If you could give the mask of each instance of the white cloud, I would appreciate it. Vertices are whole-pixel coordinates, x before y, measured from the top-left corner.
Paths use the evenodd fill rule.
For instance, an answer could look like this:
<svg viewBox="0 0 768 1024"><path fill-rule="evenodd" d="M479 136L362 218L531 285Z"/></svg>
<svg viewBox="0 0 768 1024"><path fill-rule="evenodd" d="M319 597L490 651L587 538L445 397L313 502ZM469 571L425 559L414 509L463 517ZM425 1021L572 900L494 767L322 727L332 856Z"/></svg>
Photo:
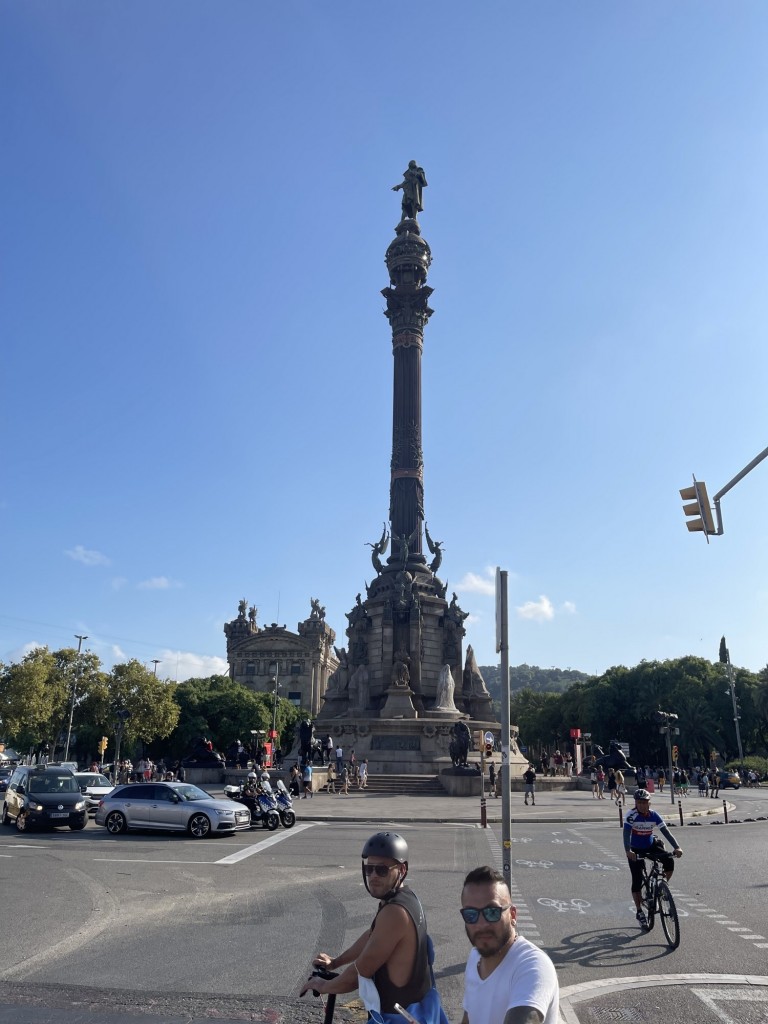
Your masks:
<svg viewBox="0 0 768 1024"><path fill-rule="evenodd" d="M110 564L110 560L105 555L98 551L86 549L81 544L70 550L65 550L65 554L73 560L78 561L89 567L101 565L106 566Z"/></svg>
<svg viewBox="0 0 768 1024"><path fill-rule="evenodd" d="M118 664L127 662L129 659L128 655L117 645L113 644L111 647L111 655L113 662Z"/></svg>
<svg viewBox="0 0 768 1024"><path fill-rule="evenodd" d="M157 671L158 677L170 679L180 682L192 677L207 677L214 674L227 675L229 670L228 662L225 658L197 654L192 652L176 651L166 649L160 651L157 656L159 660Z"/></svg>
<svg viewBox="0 0 768 1024"><path fill-rule="evenodd" d="M519 618L541 622L553 620L555 613L554 607L551 602L545 595L541 595L538 601L528 601L515 609Z"/></svg>
<svg viewBox="0 0 768 1024"><path fill-rule="evenodd" d="M562 611L567 614L573 615L576 614L576 604L570 601L564 601L562 607Z"/></svg>
<svg viewBox="0 0 768 1024"><path fill-rule="evenodd" d="M456 585L457 592L464 592L477 593L491 596L495 595L495 580L496 570L492 567L486 567L485 575L481 575L471 572L466 573L464 577Z"/></svg>
<svg viewBox="0 0 768 1024"><path fill-rule="evenodd" d="M113 578L111 582L111 585L114 590L119 590L123 588L128 582L127 578L118 576Z"/></svg>
<svg viewBox="0 0 768 1024"><path fill-rule="evenodd" d="M142 581L137 584L137 589L150 590L162 590L174 588L180 588L183 584L163 576L158 576Z"/></svg>
<svg viewBox="0 0 768 1024"><path fill-rule="evenodd" d="M36 649L46 647L44 643L35 641L31 641L24 644L20 647L8 653L7 659L8 663L19 663L30 653Z"/></svg>
<svg viewBox="0 0 768 1024"><path fill-rule="evenodd" d="M465 625L471 625L476 624L482 621L482 616L476 615L469 613L465 621Z"/></svg>

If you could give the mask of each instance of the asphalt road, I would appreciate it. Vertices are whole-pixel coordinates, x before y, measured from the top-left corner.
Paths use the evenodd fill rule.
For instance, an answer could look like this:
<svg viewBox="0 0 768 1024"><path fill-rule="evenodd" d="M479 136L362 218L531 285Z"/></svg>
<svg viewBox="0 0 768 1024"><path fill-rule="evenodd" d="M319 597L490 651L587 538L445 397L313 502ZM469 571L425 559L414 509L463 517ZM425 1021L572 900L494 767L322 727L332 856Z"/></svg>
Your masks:
<svg viewBox="0 0 768 1024"><path fill-rule="evenodd" d="M0 829L0 884L5 938L0 976L0 1024L91 1024L151 1017L153 1024L170 1024L215 1019L284 1022L323 1021L319 1002L296 999L312 954L320 948L335 953L369 925L376 906L361 884L359 852L366 837L379 826L348 820L314 821L315 800L301 805L302 822L291 832L253 832L203 841L152 833L112 837L91 823L85 831L17 835L13 829ZM512 876L521 932L547 949L558 969L567 1023L610 1020L756 1024L768 1021L768 989L745 979L768 974L767 885L764 868L768 822L686 827L676 833L685 850L672 883L681 915L682 943L671 953L658 927L646 935L635 924L629 893L629 877L617 823L534 822L513 825ZM404 822L392 818L411 848L411 883L423 902L436 948L438 985L451 1021L459 1021L463 971L468 945L457 910L462 878L480 863L502 864L500 825L483 830L471 822ZM739 793L731 819L768 813L768 791ZM364 1019L352 1000L337 1009L337 1022ZM408 800L399 804L407 817Z"/></svg>

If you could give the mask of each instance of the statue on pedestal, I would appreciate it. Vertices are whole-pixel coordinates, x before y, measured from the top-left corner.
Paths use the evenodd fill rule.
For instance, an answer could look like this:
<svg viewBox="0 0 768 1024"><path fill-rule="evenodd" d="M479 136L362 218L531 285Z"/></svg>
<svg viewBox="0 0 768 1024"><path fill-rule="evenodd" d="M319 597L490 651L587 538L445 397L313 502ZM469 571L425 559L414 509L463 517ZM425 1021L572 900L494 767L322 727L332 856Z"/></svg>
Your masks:
<svg viewBox="0 0 768 1024"><path fill-rule="evenodd" d="M453 728L453 737L450 742L449 747L449 753L454 767L468 767L468 756L470 741L470 731L465 721L461 720L456 722Z"/></svg>
<svg viewBox="0 0 768 1024"><path fill-rule="evenodd" d="M452 711L457 711L453 697L455 685L450 665L445 663L442 668L439 675L435 704L433 710Z"/></svg>

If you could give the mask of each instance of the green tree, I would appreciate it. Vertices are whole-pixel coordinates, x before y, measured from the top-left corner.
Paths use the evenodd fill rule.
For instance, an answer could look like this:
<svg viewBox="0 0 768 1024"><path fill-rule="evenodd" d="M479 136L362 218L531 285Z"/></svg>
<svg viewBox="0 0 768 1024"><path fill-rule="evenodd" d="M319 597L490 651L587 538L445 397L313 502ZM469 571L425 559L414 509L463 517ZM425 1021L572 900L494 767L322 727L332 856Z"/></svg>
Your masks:
<svg viewBox="0 0 768 1024"><path fill-rule="evenodd" d="M190 679L177 686L176 698L180 708L180 716L178 724L168 741L168 747L174 757L184 757L200 736L210 739L216 750L225 751L232 742L240 739L247 748L250 744L252 730L264 732L265 737L272 728L274 705L274 694L252 691L226 676L216 675L210 677ZM295 724L306 714L285 699L278 696L276 714L276 727L283 748L287 747L292 739Z"/></svg>

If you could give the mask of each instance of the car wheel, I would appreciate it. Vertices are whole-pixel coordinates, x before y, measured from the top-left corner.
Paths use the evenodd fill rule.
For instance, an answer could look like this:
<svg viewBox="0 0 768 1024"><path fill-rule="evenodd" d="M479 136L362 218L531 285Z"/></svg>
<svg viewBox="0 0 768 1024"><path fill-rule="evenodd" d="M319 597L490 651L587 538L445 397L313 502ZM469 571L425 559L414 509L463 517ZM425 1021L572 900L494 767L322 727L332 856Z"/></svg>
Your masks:
<svg viewBox="0 0 768 1024"><path fill-rule="evenodd" d="M194 838L199 839L207 837L211 832L211 825L210 820L204 813L195 813L190 819L188 823L188 832Z"/></svg>
<svg viewBox="0 0 768 1024"><path fill-rule="evenodd" d="M20 811L17 816L16 821L16 825L17 831L22 833L28 830L27 816L25 812Z"/></svg>
<svg viewBox="0 0 768 1024"><path fill-rule="evenodd" d="M70 830L74 831L78 831L82 830L86 827L87 821L87 817L82 823L76 824L70 824L69 826Z"/></svg>
<svg viewBox="0 0 768 1024"><path fill-rule="evenodd" d="M7 804L3 803L2 816L1 821L2 825L6 826L10 825L10 819L8 815L7 808Z"/></svg>
<svg viewBox="0 0 768 1024"><path fill-rule="evenodd" d="M113 811L108 814L105 820L105 826L110 834L117 835L125 832L127 828L127 822L125 817L121 812Z"/></svg>

